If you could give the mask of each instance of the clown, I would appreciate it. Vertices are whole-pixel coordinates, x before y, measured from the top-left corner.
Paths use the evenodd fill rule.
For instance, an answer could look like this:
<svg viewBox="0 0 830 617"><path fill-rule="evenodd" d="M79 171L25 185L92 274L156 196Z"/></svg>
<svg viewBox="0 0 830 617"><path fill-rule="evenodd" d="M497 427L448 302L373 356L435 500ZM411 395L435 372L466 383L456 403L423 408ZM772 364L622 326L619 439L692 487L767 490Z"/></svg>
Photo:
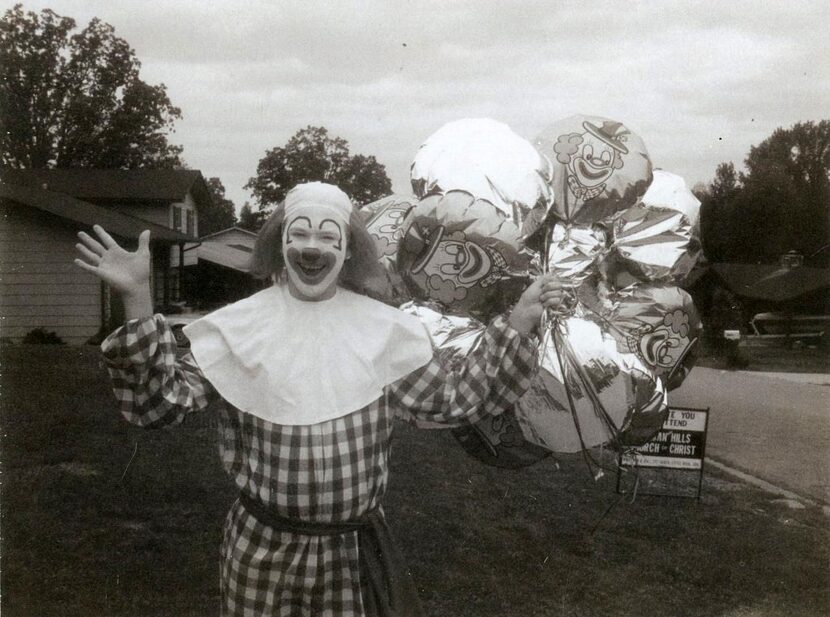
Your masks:
<svg viewBox="0 0 830 617"><path fill-rule="evenodd" d="M504 258L496 251L487 246L483 247L467 240L465 233L461 231L446 233L445 226L439 225L427 234L415 229L410 230L414 237L418 234L422 239L425 249L424 254L410 267L410 274L414 277L422 276L426 278L432 297L447 304L466 297L467 290L477 285L486 288L496 282L507 268Z"/></svg>
<svg viewBox="0 0 830 617"><path fill-rule="evenodd" d="M564 292L553 277L541 278L528 287L508 317L499 316L490 323L479 346L451 375L434 356L428 335L418 319L367 296L378 265L373 242L347 196L335 186L309 182L291 190L258 235L251 272L276 284L250 297L223 308L188 326L192 353L178 359L171 330L161 315L153 315L149 287L149 232L142 233L137 252L126 252L101 227L94 227L98 239L81 232L77 265L97 275L123 296L128 321L105 340L101 347L122 412L129 421L144 427L170 426L216 402L220 408L221 461L240 492L225 521L222 546L222 615L345 616L422 614L414 589L390 536L381 508L388 480L388 461L393 418L453 424L503 412L529 387L536 346L530 336L545 308L558 306Z"/></svg>
<svg viewBox="0 0 830 617"><path fill-rule="evenodd" d="M604 121L601 127L587 121L583 122L584 133L572 133L560 136L553 148L558 162L567 166L569 172L567 179L569 191L579 200L588 201L602 194L606 187L606 183L616 170L623 167L622 155L628 154L628 148L624 145L629 132L620 122Z"/></svg>

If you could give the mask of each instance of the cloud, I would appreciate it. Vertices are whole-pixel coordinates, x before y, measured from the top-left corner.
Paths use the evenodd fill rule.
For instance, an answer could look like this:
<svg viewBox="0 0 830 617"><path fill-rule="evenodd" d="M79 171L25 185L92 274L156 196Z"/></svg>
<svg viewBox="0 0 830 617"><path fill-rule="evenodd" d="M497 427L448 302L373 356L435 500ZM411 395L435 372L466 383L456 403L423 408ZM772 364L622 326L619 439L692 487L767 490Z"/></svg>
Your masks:
<svg viewBox="0 0 830 617"><path fill-rule="evenodd" d="M830 11L820 0L783 3L731 2L630 2L622 3L463 1L272 2L263 0L232 2L133 0L114 2L85 0L57 9L85 25L93 15L113 25L142 59L142 77L152 83L163 82L184 116L171 139L182 146L189 165L220 177L238 207L249 197L242 187L266 149L285 143L296 131L309 124L326 126L332 134L346 138L353 153L373 154L387 169L397 192L408 192L408 167L418 146L444 123L466 117L489 117L506 123L530 141L554 120L579 112L621 120L644 138L655 164L684 176L689 184L710 180L718 163L728 159L740 164L750 148L778 127L823 117L830 106L830 48L824 27ZM34 10L53 4L38 0L25 4Z"/></svg>

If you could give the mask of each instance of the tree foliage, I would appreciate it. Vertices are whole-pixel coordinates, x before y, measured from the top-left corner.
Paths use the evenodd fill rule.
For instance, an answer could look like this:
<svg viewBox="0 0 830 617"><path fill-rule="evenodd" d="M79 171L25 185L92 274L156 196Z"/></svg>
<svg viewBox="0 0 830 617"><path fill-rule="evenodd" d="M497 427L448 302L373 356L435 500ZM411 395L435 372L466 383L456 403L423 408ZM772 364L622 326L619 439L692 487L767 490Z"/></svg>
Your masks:
<svg viewBox="0 0 830 617"><path fill-rule="evenodd" d="M39 13L25 12L20 4L6 11L0 23L0 139L3 165L18 168L75 167L124 168L180 166L181 147L168 144L167 135L181 111L171 104L164 85L149 85L139 78L140 63L127 42L116 36L112 27L96 18L75 35L75 20L44 9Z"/></svg>
<svg viewBox="0 0 830 617"><path fill-rule="evenodd" d="M201 207L199 211L199 235L203 236L211 234L236 225L237 219L233 201L227 198L225 194L225 188L221 181L218 177L212 177L207 180L207 184L212 200L212 205L207 207Z"/></svg>
<svg viewBox="0 0 830 617"><path fill-rule="evenodd" d="M254 211L250 203L246 202L240 210L239 226L253 232L258 232L264 223L267 217L267 212L263 210Z"/></svg>
<svg viewBox="0 0 830 617"><path fill-rule="evenodd" d="M296 184L313 181L322 181L337 185L349 196L356 205L363 205L387 195L391 192L391 182L386 174L385 169L373 156L351 155L346 140L329 136L327 128L310 126L297 132L284 146L270 149L258 163L257 175L249 179L245 187L251 190L261 209L277 204L283 200L287 192Z"/></svg>
<svg viewBox="0 0 830 617"><path fill-rule="evenodd" d="M751 149L745 161L746 171L738 173L730 162L718 166L715 177L702 203L701 220L704 249L709 260L755 263L773 263L784 253L796 251L804 255L806 264L825 265L830 262L830 119L817 122L803 122L786 129L779 128L769 137Z"/></svg>

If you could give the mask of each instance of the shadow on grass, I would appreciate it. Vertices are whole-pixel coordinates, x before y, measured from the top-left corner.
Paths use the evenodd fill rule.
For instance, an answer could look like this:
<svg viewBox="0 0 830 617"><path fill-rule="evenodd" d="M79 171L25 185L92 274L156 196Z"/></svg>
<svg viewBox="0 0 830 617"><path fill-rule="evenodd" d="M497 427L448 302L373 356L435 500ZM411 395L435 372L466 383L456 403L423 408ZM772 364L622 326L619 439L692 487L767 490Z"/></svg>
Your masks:
<svg viewBox="0 0 830 617"><path fill-rule="evenodd" d="M810 509L790 510L768 494L707 470L701 500L638 496L631 504L616 494L613 472L594 482L579 457L552 458L518 472L485 467L466 455L446 431L421 431L402 424L396 429L386 513L407 557L429 614L439 616L688 616L830 615L830 525L824 514ZM119 417L95 348L16 346L2 349L2 473L2 613L4 617L41 616L197 616L218 614L218 554L221 524L236 491L218 463L215 421L209 413L172 431L144 431L129 426Z"/></svg>

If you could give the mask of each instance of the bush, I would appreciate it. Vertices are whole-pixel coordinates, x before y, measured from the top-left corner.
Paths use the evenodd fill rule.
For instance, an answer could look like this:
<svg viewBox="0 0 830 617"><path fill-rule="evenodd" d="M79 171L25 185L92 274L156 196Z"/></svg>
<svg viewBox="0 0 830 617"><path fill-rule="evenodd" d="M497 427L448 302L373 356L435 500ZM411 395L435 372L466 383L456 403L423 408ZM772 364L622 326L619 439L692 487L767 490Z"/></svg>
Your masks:
<svg viewBox="0 0 830 617"><path fill-rule="evenodd" d="M23 339L23 344L49 344L62 345L66 343L53 331L47 331L42 328L35 328L27 333Z"/></svg>

